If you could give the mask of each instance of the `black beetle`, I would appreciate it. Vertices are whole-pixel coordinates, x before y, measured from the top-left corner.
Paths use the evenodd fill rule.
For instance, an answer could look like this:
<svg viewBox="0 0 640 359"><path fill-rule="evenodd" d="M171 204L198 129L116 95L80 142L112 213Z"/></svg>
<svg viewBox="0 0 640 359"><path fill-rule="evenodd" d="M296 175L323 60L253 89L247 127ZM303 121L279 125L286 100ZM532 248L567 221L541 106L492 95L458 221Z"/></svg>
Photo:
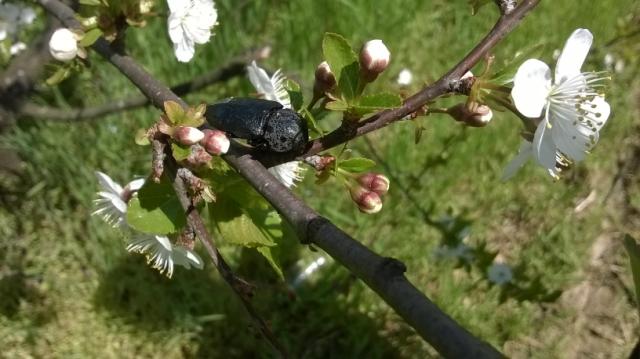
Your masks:
<svg viewBox="0 0 640 359"><path fill-rule="evenodd" d="M268 100L245 98L232 98L219 103L207 106L205 117L208 123L218 129L224 131L232 137L246 139L250 145L265 150L276 152L301 152L308 141L308 130L305 120L293 110L284 108L280 103Z"/></svg>

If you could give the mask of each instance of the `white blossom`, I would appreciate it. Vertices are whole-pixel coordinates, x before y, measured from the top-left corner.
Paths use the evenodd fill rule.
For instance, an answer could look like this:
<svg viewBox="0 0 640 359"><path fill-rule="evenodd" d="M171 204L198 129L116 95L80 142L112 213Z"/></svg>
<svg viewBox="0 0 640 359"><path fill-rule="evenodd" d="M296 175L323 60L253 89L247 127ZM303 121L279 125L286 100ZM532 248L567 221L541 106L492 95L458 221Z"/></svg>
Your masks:
<svg viewBox="0 0 640 359"><path fill-rule="evenodd" d="M167 0L170 12L168 20L168 30L170 38L173 43L175 56L181 62L188 62L192 59L195 52L195 44L204 44L208 42L211 36L211 30L213 26L217 24L217 12L213 0Z"/></svg>
<svg viewBox="0 0 640 359"><path fill-rule="evenodd" d="M148 262L153 267L170 278L173 274L174 266L179 265L189 269L193 267L203 269L203 262L197 254L190 250L179 245L173 245L168 237L164 236L137 232L133 231L133 236L126 248L130 252L145 254ZM106 222L114 227L128 228L126 221L127 203L133 194L139 190L145 184L145 178L137 179L128 183L124 188L104 173L96 171L96 175L102 190L98 193L98 197L95 201L97 209L91 214L101 216Z"/></svg>
<svg viewBox="0 0 640 359"><path fill-rule="evenodd" d="M406 69L401 70L398 76L397 81L398 85L403 86L407 86L411 84L413 80L413 76L411 71L405 68Z"/></svg>
<svg viewBox="0 0 640 359"><path fill-rule="evenodd" d="M281 70L277 70L270 78L265 70L258 66L255 61L252 61L251 65L247 67L247 73L250 81L258 93L268 100L279 102L284 108L291 109L291 103L289 94L284 86L286 79Z"/></svg>
<svg viewBox="0 0 640 359"><path fill-rule="evenodd" d="M49 42L49 49L52 56L59 61L69 61L76 57L78 52L77 35L68 29L66 28L59 28L53 34Z"/></svg>
<svg viewBox="0 0 640 359"><path fill-rule="evenodd" d="M513 280L513 274L510 266L506 264L502 263L494 263L488 268L487 273L488 280L493 283L499 285L503 285L508 283Z"/></svg>
<svg viewBox="0 0 640 359"><path fill-rule="evenodd" d="M16 55L21 52L24 51L27 47L25 43L21 42L17 42L13 44L12 44L9 51L11 55Z"/></svg>
<svg viewBox="0 0 640 359"><path fill-rule="evenodd" d="M168 237L164 236L148 234L140 234L132 239L126 248L130 252L145 254L148 263L155 269L170 278L172 277L175 265L180 265L188 269L192 267L203 269L203 261L196 253L179 245L173 245Z"/></svg>
<svg viewBox="0 0 640 359"><path fill-rule="evenodd" d="M258 93L268 100L277 101L285 108L291 109L291 104L290 97L284 85L286 79L279 69L270 78L265 70L261 68L254 61L247 68L248 78ZM300 161L292 161L272 167L268 169L281 183L290 188L303 178L304 169Z"/></svg>
<svg viewBox="0 0 640 359"><path fill-rule="evenodd" d="M531 118L541 118L534 135L532 142L525 142L521 147L520 152L507 168L503 177L508 178L531 156L555 178L564 166L584 159L586 153L597 143L600 130L609 117L610 108L600 91L606 77L600 72L580 72L581 67L586 57L593 40L592 34L587 29L577 29L569 38L557 61L553 82L550 68L542 61L535 59L529 59L520 66L514 78L514 86L511 93L515 106L522 115Z"/></svg>
<svg viewBox="0 0 640 359"><path fill-rule="evenodd" d="M144 183L145 179L137 179L127 184L124 188L104 173L96 171L96 176L98 179L101 189L98 193L98 199L94 200L97 209L91 214L101 216L105 222L114 227L123 227L126 225L125 218L126 220L127 202L132 194L140 189Z"/></svg>

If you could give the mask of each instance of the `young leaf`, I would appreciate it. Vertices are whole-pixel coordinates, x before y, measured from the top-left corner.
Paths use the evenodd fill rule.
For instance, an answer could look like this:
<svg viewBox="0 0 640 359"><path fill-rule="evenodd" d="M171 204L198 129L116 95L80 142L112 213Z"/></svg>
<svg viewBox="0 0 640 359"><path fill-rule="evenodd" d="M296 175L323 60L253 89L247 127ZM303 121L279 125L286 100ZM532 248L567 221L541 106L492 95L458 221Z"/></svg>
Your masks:
<svg viewBox="0 0 640 359"><path fill-rule="evenodd" d="M190 154L191 156L191 147L189 146L182 146L178 144L174 143L172 143L172 151L174 159L179 162L180 161L184 160L189 157Z"/></svg>
<svg viewBox="0 0 640 359"><path fill-rule="evenodd" d="M376 164L375 162L369 159L360 157L356 157L341 161L338 163L338 167L343 170L349 172L354 173L358 173L363 172L375 166Z"/></svg>
<svg viewBox="0 0 640 359"><path fill-rule="evenodd" d="M266 230L259 228L266 226L266 219L268 216L268 210L255 209L250 213L244 209L241 209L234 201L227 197L219 196L216 202L209 205L210 215L215 224L217 230L226 242L233 244L251 248L265 246L276 246L275 241L269 236L265 234Z"/></svg>
<svg viewBox="0 0 640 359"><path fill-rule="evenodd" d="M325 135L321 128L317 125L315 118L312 113L305 108L303 108L301 112L302 117L305 119L309 129L315 133L319 134L321 136Z"/></svg>
<svg viewBox="0 0 640 359"><path fill-rule="evenodd" d="M101 4L100 0L79 0L79 3L83 5L92 6L100 6Z"/></svg>
<svg viewBox="0 0 640 359"><path fill-rule="evenodd" d="M88 47L94 44L97 39L103 34L101 30L98 28L94 28L86 32L82 38L79 42L79 44L83 47Z"/></svg>
<svg viewBox="0 0 640 359"><path fill-rule="evenodd" d="M47 77L46 83L47 85L52 86L59 84L61 82L67 78L71 75L71 70L70 68L66 66L62 66L57 69L55 73L48 78Z"/></svg>
<svg viewBox="0 0 640 359"><path fill-rule="evenodd" d="M284 87L288 93L290 98L292 108L297 111L301 111L303 104L303 95L299 84L292 80L288 79L284 82Z"/></svg>
<svg viewBox="0 0 640 359"><path fill-rule="evenodd" d="M185 112L181 105L176 102L172 101L164 101L164 108L167 118L171 124L179 124L183 122L183 117L185 116Z"/></svg>
<svg viewBox="0 0 640 359"><path fill-rule="evenodd" d="M358 58L348 42L345 38L338 34L332 33L325 33L322 46L324 56L334 74L339 89L342 95L348 102L353 99L358 95L359 68Z"/></svg>
<svg viewBox="0 0 640 359"><path fill-rule="evenodd" d="M636 301L640 311L640 244L632 237L627 233L624 238L624 245L630 259L631 270L636 292Z"/></svg>
<svg viewBox="0 0 640 359"><path fill-rule="evenodd" d="M347 111L349 107L347 103L341 100L336 100L330 102L326 104L326 108L332 111L337 111L342 112Z"/></svg>
<svg viewBox="0 0 640 359"><path fill-rule="evenodd" d="M135 139L135 143L138 145L142 146L146 146L150 144L150 141L148 137L147 129L141 128L136 131Z"/></svg>
<svg viewBox="0 0 640 359"><path fill-rule="evenodd" d="M353 106L352 110L356 115L361 116L366 114L384 109L387 109L399 107L402 105L402 99L399 95L390 93L379 93L361 97L357 104Z"/></svg>
<svg viewBox="0 0 640 359"><path fill-rule="evenodd" d="M141 232L161 235L178 232L186 224L186 216L169 180L164 175L159 183L149 180L147 180L136 196L132 198L129 204L127 212L127 223L134 229Z"/></svg>

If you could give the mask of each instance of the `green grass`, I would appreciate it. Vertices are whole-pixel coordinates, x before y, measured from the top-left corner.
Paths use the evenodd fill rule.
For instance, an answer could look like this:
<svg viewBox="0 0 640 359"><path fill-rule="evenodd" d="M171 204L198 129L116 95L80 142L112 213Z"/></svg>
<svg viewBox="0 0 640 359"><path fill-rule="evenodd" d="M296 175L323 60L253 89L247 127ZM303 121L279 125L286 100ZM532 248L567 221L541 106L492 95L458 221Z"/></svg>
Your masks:
<svg viewBox="0 0 640 359"><path fill-rule="evenodd" d="M271 352L247 319L243 309L210 264L202 272L179 269L170 281L146 266L142 257L126 253L118 233L90 215L96 185L93 172L101 169L122 183L149 172L149 150L133 144L134 131L153 122L160 113L150 108L73 125L24 120L0 139L2 146L15 149L24 161L21 178L1 174L0 188L11 192L0 211L0 346L7 357L271 357ZM466 130L443 116L422 120L426 130L419 145L413 145L413 125L401 122L369 136L395 176L412 192L433 219L447 215L471 221L469 245L483 244L520 270L518 278L525 287L538 279L547 290L566 292L591 276L591 247L603 235L618 239L622 228L638 233L639 229L622 223L620 203L600 204L616 173L616 161L633 138L632 125L637 124L638 79L633 77L633 63L613 81L609 98L614 112L593 155L556 183L530 163L510 182L500 182L501 170L518 148L520 124L514 116L497 112L490 127ZM382 2L360 0L235 2L217 1L220 25L210 44L198 47L193 63L177 64L165 33L164 19L152 20L144 30L130 29L127 40L133 56L163 82L173 85L216 67L252 46L271 44L274 53L263 65L272 69L281 68L310 94L314 67L321 61L320 42L325 31L340 32L357 45L370 38L382 38L392 51L392 65L373 87L394 89L394 77L405 66L415 74L415 91L447 70L487 32L497 16L491 5L472 18L466 3L441 0ZM407 276L444 310L478 336L514 357L559 357L586 340L573 326L581 312L561 299L546 303L515 299L516 295L488 285L479 269L463 270L450 261L437 260L432 252L445 239L393 185L382 212L372 217L358 213L341 187L316 187L311 172L298 191L312 206L379 253L401 259L409 268ZM255 303L287 348L298 357L426 357L435 353L372 292L336 264L327 264L294 298L256 254L223 248L239 273L259 286ZM616 24L638 6L631 0L577 1L545 1L495 50L498 60L510 57L515 51L540 43L547 45L544 60L552 64L551 54L577 26L589 28L595 35L595 46L586 68L601 68L604 43L616 35ZM91 71L46 92L34 100L65 106L95 105L137 93L131 84L100 58L91 55ZM623 326L637 333L638 318L624 292L632 285L628 274L622 274L622 285L613 286L615 302L604 315L613 318L601 328ZM194 104L253 92L246 79L237 79L186 97ZM291 242L286 275L292 278L297 257L306 263L320 255ZM601 353L622 358L636 339L621 335L622 341L601 348ZM573 214L575 204L595 189L599 200L581 214ZM371 155L361 139L351 145L355 152ZM625 263L619 244L611 248L616 263Z"/></svg>

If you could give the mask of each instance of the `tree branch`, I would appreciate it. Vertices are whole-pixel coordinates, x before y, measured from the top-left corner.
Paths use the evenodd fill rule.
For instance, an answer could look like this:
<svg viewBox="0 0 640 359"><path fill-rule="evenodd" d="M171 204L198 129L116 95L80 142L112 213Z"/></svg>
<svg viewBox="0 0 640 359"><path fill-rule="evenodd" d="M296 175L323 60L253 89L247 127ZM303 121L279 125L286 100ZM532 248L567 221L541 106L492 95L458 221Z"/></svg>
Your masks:
<svg viewBox="0 0 640 359"><path fill-rule="evenodd" d="M417 93L406 99L401 107L379 112L366 119L361 121L355 125L342 126L318 139L311 141L306 150L303 154L276 154L254 153L253 156L258 159L268 167L296 159L300 160L328 149L345 143L355 138L379 129L404 118L408 115L418 110L430 101L452 91L452 86L456 84L464 74L479 62L501 40L520 23L527 13L536 6L541 0L525 0L518 7L508 14L502 15L490 31L468 54L447 73L435 82L427 86Z"/></svg>
<svg viewBox="0 0 640 359"><path fill-rule="evenodd" d="M47 106L43 106L33 103L24 103L19 106L19 115L35 118L56 121L73 121L90 120L121 111L127 111L146 106L150 103L149 99L142 95L116 100L109 103L93 107L69 109L61 109ZM248 52L233 59L226 64L219 68L172 87L171 91L180 96L188 94L199 90L218 82L223 82L245 73L246 64L254 60L259 60L267 57L270 50L268 45Z"/></svg>
<svg viewBox="0 0 640 359"><path fill-rule="evenodd" d="M231 165L293 225L302 242L312 242L345 266L360 278L377 293L428 342L445 357L497 358L502 356L495 349L476 338L444 313L409 282L404 275L406 267L396 259L382 257L374 253L311 209L271 175L262 164L246 153L240 153L235 147L223 158ZM449 91L452 82L456 81L516 25L525 14L537 4L540 0L528 0L510 14L502 16L490 33L455 67L438 81L405 101L401 108L379 113L362 122L355 132L341 135L332 134L312 143L305 156L316 153L387 125L418 109L428 101ZM172 100L186 106L182 100L152 77L127 56L115 53L104 39L99 39L92 48L106 58L134 83L157 108L162 108L165 101ZM71 27L78 26L71 10L56 0L39 0L42 5L61 19L64 24ZM209 236L199 215L184 203L190 225L198 231L198 236L207 246ZM185 196L184 185L177 176L173 185L180 197Z"/></svg>

